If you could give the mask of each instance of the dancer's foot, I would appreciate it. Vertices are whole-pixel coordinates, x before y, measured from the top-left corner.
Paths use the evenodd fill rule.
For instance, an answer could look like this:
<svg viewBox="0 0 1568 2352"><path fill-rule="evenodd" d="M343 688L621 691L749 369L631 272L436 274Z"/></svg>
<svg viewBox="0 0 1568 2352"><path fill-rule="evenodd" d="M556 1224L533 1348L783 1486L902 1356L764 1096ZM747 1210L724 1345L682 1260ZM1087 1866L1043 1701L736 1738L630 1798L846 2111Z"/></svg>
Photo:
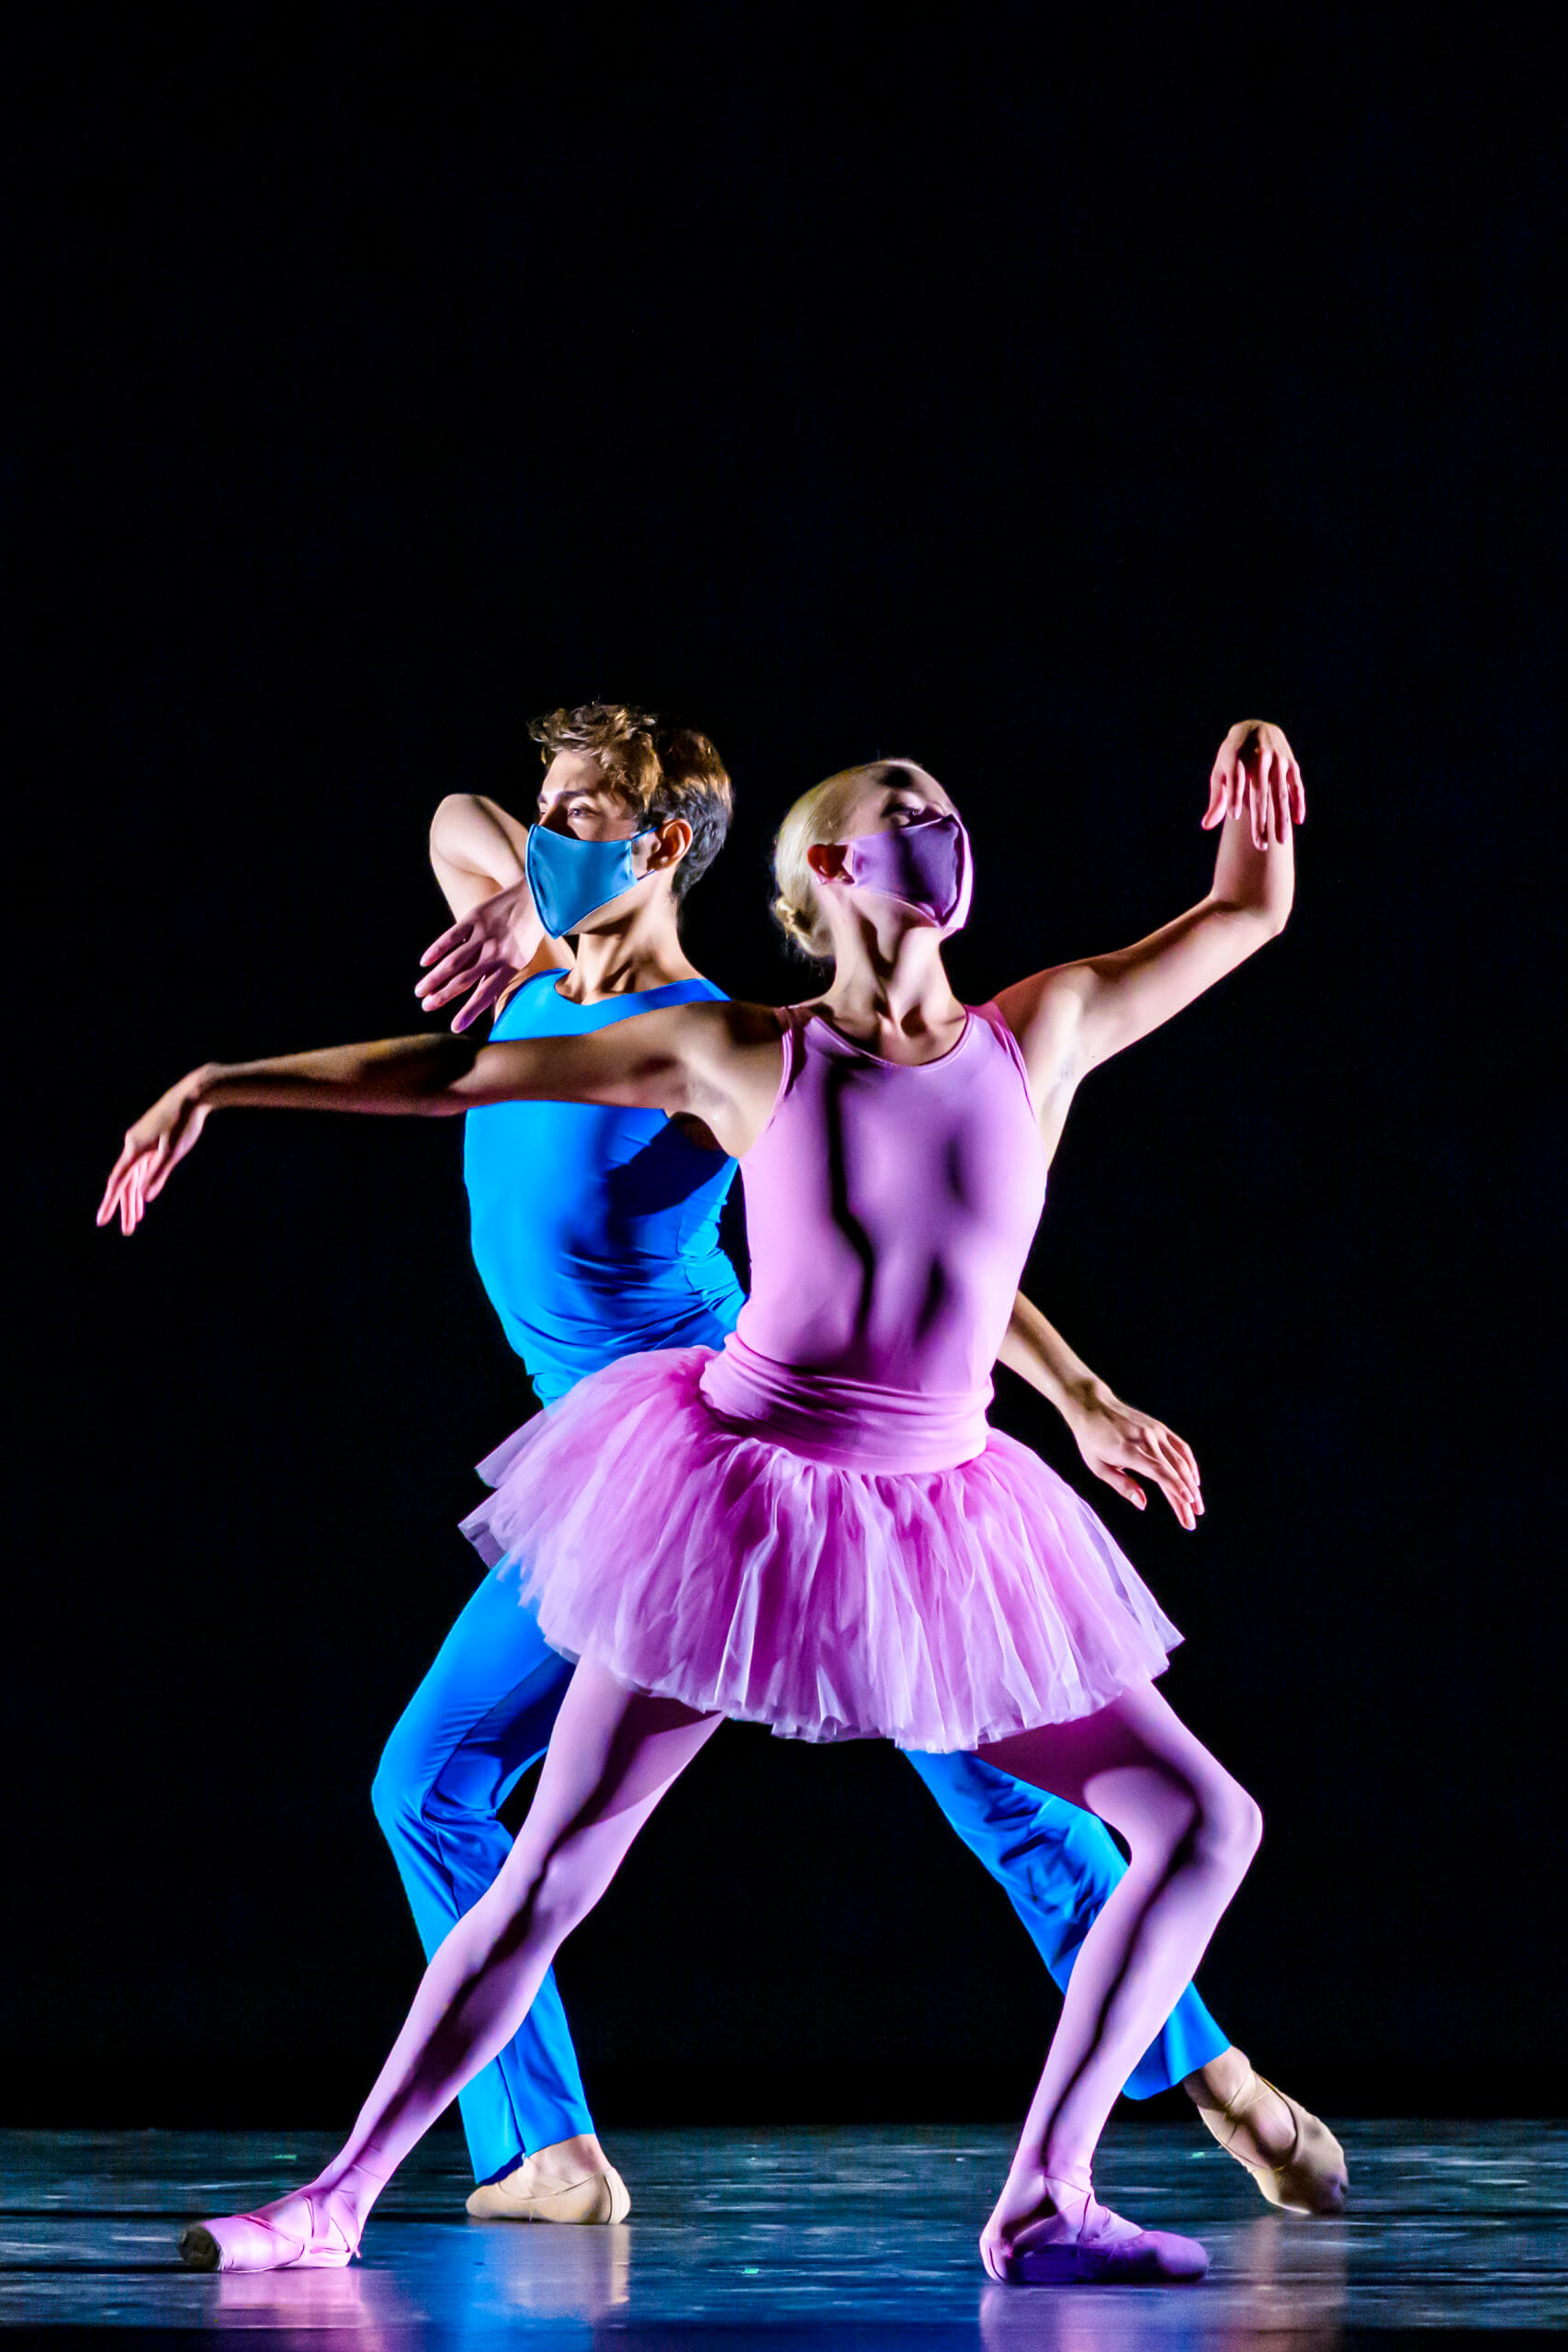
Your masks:
<svg viewBox="0 0 1568 2352"><path fill-rule="evenodd" d="M295 2191L254 2212L217 2218L187 2226L180 2241L180 2256L186 2267L204 2271L263 2272L286 2268L343 2267L356 2257L360 2222L351 2199L338 2191L311 2188Z"/></svg>
<svg viewBox="0 0 1568 2352"><path fill-rule="evenodd" d="M1207 2252L1199 2242L1169 2233L1144 2230L1097 2201L1090 2187L1064 2182L1037 2172L1031 2179L1008 2184L982 2234L979 2252L987 2274L1002 2284L1176 2284L1197 2280L1208 2268Z"/></svg>
<svg viewBox="0 0 1568 2352"><path fill-rule="evenodd" d="M1342 2147L1322 2121L1254 2072L1246 2056L1233 2046L1183 2082L1205 2125L1222 2147L1252 2173L1263 2196L1272 2204L1297 2214L1332 2216L1343 2212L1348 2190L1348 2168Z"/></svg>
<svg viewBox="0 0 1568 2352"><path fill-rule="evenodd" d="M595 2135L583 2133L534 2153L501 2179L478 2188L467 2199L467 2211L475 2219L604 2225L623 2222L629 2212L630 2198L619 2173L610 2165Z"/></svg>

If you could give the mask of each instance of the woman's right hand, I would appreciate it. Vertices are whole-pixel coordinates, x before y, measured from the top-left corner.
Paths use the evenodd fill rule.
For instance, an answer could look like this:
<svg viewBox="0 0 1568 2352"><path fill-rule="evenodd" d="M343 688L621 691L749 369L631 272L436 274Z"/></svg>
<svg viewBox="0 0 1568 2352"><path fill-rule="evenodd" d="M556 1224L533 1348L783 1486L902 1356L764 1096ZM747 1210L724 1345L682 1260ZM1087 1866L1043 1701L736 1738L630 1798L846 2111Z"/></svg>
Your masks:
<svg viewBox="0 0 1568 2352"><path fill-rule="evenodd" d="M1230 729L1215 758L1210 779L1210 800L1201 825L1210 831L1232 818L1247 820L1255 849L1265 853L1272 842L1284 843L1293 824L1305 823L1306 803L1301 768L1282 729L1269 721L1239 722Z"/></svg>
<svg viewBox="0 0 1568 2352"><path fill-rule="evenodd" d="M201 1134L212 1105L201 1099L202 1087L217 1065L209 1065L192 1072L168 1091L127 1133L122 1148L112 1170L95 1221L100 1227L109 1224L118 1212L123 1235L129 1236L141 1220L149 1203L161 1192L176 1164L190 1151Z"/></svg>

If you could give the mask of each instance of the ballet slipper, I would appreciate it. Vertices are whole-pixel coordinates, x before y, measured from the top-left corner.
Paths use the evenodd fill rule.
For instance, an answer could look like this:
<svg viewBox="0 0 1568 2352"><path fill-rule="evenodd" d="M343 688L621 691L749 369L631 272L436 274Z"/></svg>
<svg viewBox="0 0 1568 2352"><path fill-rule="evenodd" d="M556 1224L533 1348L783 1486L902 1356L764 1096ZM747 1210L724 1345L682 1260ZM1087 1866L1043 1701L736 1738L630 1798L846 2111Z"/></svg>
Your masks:
<svg viewBox="0 0 1568 2352"><path fill-rule="evenodd" d="M1241 2088L1220 2109L1197 2103L1199 2114L1222 2148L1252 2173L1266 2200L1285 2211L1303 2215L1331 2216L1343 2211L1348 2189L1348 2167L1342 2146L1324 2123L1288 2095L1249 2068ZM1280 2163L1246 2154L1235 2144L1238 2133L1246 2128L1247 2113L1263 2093L1271 2091L1281 2100L1293 2120L1294 2137L1290 2154Z"/></svg>
<svg viewBox="0 0 1568 2352"><path fill-rule="evenodd" d="M629 2195L619 2172L604 2161L595 2143L592 2150L602 2160L595 2165L575 2141L535 2153L500 2180L478 2187L467 2199L467 2212L477 2220L594 2225L619 2223L630 2213Z"/></svg>
<svg viewBox="0 0 1568 2352"><path fill-rule="evenodd" d="M1200 2242L1172 2233L1142 2229L1096 2200L1091 2188L1043 2176L1046 2188L1064 2190L1064 2199L1051 2213L1023 2223L1006 2237L988 2227L980 2241L981 2259L989 2276L1006 2286L1050 2284L1163 2285L1189 2283L1203 2277L1208 2266L1208 2253ZM1071 2206L1081 2199L1081 2207L1075 2219Z"/></svg>
<svg viewBox="0 0 1568 2352"><path fill-rule="evenodd" d="M186 2266L198 2270L254 2273L283 2269L343 2267L358 2257L359 2224L343 2199L334 2207L333 2192L307 2188L290 2194L254 2212L221 2217L189 2225L181 2236L180 2256Z"/></svg>

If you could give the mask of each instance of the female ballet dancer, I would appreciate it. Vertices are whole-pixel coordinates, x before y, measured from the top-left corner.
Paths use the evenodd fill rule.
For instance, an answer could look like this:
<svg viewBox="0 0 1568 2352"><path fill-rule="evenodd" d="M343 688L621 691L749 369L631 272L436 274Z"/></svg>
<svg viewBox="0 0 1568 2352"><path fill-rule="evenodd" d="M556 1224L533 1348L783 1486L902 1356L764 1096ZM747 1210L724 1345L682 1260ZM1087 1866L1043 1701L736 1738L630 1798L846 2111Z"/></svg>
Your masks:
<svg viewBox="0 0 1568 2352"><path fill-rule="evenodd" d="M644 1820L727 1713L811 1738L884 1735L908 1747L963 1748L1101 1815L1129 1843L1131 1865L1085 1939L1012 2166L980 2242L987 2270L1003 2281L1195 2278L1207 2264L1196 2242L1134 2227L1093 2198L1090 2161L1112 2100L1193 1968L1257 1848L1258 1811L1152 1688L1178 1635L1091 1511L1033 1455L986 1426L989 1378L1069 1102L1083 1074L1168 1018L1280 929L1292 897L1292 822L1305 815L1300 771L1278 729L1234 729L1214 769L1207 823L1224 822L1213 889L1194 909L1132 949L1034 974L973 1011L953 997L940 946L968 911L968 840L946 793L914 763L880 762L829 780L790 811L777 844L781 914L835 973L821 999L794 1009L706 1003L654 1012L590 1036L477 1046L453 1035L193 1072L130 1132L103 1209L133 1226L217 1107L245 1103L446 1114L491 1101L550 1098L649 1106L699 1117L743 1166L754 1290L725 1347L635 1355L592 1374L483 1465L495 1491L466 1525L488 1557L516 1558L547 1639L581 1658L550 1741L533 1809L495 1885L446 1937L347 2143L314 2183L264 2210L200 2227L197 2257L245 2268L349 2260L379 2188L459 2086L513 2034L560 1942L600 1896ZM1259 828L1240 818L1248 759L1269 813Z"/></svg>
<svg viewBox="0 0 1568 2352"><path fill-rule="evenodd" d="M709 740L624 706L597 704L554 711L531 726L545 764L533 828L474 794L444 799L431 829L431 861L457 920L425 955L418 993L430 1010L463 998L455 1029L497 1007L492 1041L591 1030L662 1005L721 993L694 970L682 946L679 910L721 845L729 812L729 782ZM697 1125L635 1108L530 1102L498 1104L468 1114L464 1152L476 1263L505 1331L547 1405L587 1373L634 1349L724 1345L745 1295L716 1238L719 1205L736 1166ZM506 1793L542 1755L572 1669L547 1645L507 1568L491 1572L458 1617L387 1744L373 1788L374 1808L407 1888L427 1959L499 1872L513 1842L498 1814ZM477 2185L466 2206L477 2220L617 2221L630 2209L626 2186L599 2144L552 1971L512 2041L458 2097ZM1100 1821L965 1752L905 1751L955 1832L1002 1888L1059 1988L1125 1864ZM1136 2100L1180 2084L1226 2152L1248 2167L1267 2199L1300 2213L1341 2211L1346 2184L1343 2151L1319 2120L1258 2075L1189 1984L1122 2088ZM1141 1505L1133 1468L1154 1479L1189 1529L1201 1508L1195 1463L1179 1440L1112 1397L1030 1301L1017 1300L1000 1357L1061 1411L1089 1469Z"/></svg>

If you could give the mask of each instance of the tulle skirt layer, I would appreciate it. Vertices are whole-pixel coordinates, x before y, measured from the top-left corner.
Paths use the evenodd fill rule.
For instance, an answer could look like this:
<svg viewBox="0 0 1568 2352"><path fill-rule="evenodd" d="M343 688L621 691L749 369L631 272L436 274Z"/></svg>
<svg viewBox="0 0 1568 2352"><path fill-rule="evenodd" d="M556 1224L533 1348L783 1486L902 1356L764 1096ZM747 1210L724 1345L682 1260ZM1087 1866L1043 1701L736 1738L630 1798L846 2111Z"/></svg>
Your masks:
<svg viewBox="0 0 1568 2352"><path fill-rule="evenodd" d="M717 1414L697 1388L708 1349L637 1354L593 1374L479 1465L493 1491L463 1529L490 1564L513 1563L547 1642L571 1657L591 1657L627 1685L817 1742L880 1735L911 1749L962 1750L1041 1724L1082 1717L1163 1669L1179 1634L1089 1508L1031 1451L994 1430L977 1457L950 1470L869 1474L813 1461Z"/></svg>

